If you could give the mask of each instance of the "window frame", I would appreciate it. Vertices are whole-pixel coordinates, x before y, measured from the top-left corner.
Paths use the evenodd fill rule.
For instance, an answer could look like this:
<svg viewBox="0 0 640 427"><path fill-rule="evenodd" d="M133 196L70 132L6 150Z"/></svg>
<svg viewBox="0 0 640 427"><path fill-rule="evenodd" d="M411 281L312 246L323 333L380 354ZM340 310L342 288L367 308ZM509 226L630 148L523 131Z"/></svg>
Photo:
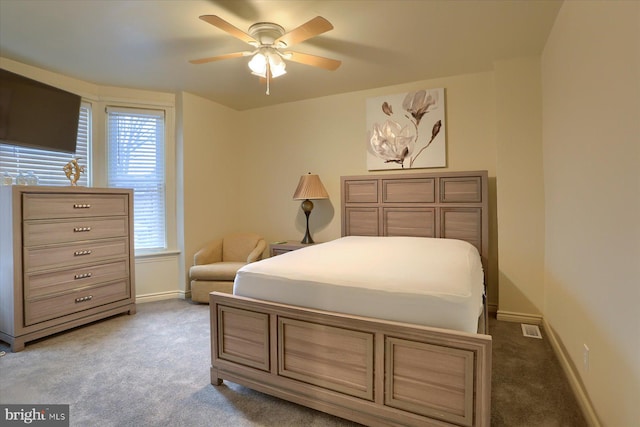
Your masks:
<svg viewBox="0 0 640 427"><path fill-rule="evenodd" d="M104 156L104 170L103 179L105 186L109 186L110 161L109 132L109 111L123 112L160 114L164 114L164 234L165 246L154 248L141 248L135 247L135 257L145 257L179 253L177 252L175 193L175 150L175 146L173 118L173 108L165 105L145 104L132 104L117 102L105 102L102 111L104 115L104 128L102 132L104 145L102 149ZM134 210L135 208L135 189L132 185L128 187L134 189Z"/></svg>

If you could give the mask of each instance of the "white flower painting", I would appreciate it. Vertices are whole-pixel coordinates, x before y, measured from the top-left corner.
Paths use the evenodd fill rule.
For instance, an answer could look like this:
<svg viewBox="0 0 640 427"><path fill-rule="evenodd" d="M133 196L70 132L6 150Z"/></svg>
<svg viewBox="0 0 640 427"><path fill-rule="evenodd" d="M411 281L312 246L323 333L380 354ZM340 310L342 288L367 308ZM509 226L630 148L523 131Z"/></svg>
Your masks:
<svg viewBox="0 0 640 427"><path fill-rule="evenodd" d="M437 89L419 90L406 93L367 99L366 107L367 129L367 162L368 170L400 169L430 168L446 166L445 102L443 88Z"/></svg>

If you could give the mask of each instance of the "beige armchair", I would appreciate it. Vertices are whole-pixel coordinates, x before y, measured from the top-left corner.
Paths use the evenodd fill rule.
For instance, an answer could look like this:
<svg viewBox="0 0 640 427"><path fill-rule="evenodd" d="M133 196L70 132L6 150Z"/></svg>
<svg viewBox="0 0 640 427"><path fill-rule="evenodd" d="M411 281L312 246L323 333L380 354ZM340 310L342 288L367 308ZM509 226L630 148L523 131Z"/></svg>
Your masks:
<svg viewBox="0 0 640 427"><path fill-rule="evenodd" d="M242 266L261 259L267 243L260 235L253 233L235 233L210 242L194 255L194 264L189 271L191 287L191 297L194 302L209 303L209 293L214 291L232 293L236 273Z"/></svg>

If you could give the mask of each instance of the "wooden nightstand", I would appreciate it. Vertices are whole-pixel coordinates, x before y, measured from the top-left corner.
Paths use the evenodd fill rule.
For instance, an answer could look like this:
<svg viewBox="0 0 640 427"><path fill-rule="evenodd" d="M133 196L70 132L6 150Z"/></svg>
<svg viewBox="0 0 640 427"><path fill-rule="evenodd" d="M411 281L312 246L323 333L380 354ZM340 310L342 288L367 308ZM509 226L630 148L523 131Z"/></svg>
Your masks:
<svg viewBox="0 0 640 427"><path fill-rule="evenodd" d="M301 243L298 241L288 240L290 241L279 242L270 244L270 256L274 256L278 255L295 250L315 244L316 243L307 244Z"/></svg>

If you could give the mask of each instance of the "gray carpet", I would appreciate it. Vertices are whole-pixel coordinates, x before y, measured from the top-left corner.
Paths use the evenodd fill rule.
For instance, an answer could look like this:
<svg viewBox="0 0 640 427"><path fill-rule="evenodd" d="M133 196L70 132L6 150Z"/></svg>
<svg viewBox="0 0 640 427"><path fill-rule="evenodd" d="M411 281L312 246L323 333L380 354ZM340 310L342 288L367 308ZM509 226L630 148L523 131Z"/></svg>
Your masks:
<svg viewBox="0 0 640 427"><path fill-rule="evenodd" d="M5 344L0 342L0 350L8 351L0 360L0 403L41 404L70 404L70 425L78 426L358 426L353 423L226 382L220 388L209 384L210 351L208 306L181 300L168 300L138 305L138 313L132 316L122 315L27 344L26 350L11 354ZM491 322L493 339L493 362L492 426L585 426L585 422L547 340L540 340L522 337L519 324L497 322L494 318Z"/></svg>
<svg viewBox="0 0 640 427"><path fill-rule="evenodd" d="M523 337L521 323L498 321L490 318L490 332L493 338L492 349L492 417L491 426L496 427L582 427L587 425L564 373L547 338L544 330L540 327L543 339Z"/></svg>

